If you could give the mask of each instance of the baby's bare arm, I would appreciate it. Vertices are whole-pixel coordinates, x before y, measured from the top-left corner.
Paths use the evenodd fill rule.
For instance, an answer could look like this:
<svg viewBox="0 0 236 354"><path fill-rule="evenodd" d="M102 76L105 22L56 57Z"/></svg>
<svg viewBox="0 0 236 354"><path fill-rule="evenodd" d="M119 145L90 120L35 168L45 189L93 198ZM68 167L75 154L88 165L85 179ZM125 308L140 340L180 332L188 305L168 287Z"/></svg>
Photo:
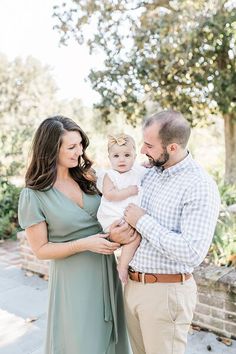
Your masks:
<svg viewBox="0 0 236 354"><path fill-rule="evenodd" d="M129 187L121 189L116 188L111 180L107 174L104 176L103 185L103 194L106 199L110 201L120 201L125 199L131 196L139 194L138 193L138 187L135 185L130 185Z"/></svg>

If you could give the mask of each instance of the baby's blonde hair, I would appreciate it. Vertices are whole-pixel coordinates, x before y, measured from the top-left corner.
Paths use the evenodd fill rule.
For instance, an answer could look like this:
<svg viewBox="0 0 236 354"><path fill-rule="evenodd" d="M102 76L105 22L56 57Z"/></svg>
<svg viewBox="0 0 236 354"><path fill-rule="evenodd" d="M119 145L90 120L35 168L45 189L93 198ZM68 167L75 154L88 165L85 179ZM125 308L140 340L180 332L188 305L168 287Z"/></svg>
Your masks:
<svg viewBox="0 0 236 354"><path fill-rule="evenodd" d="M122 133L121 134L115 135L108 135L108 153L112 147L116 144L120 146L127 145L129 143L131 143L135 151L135 142L133 138L129 135Z"/></svg>

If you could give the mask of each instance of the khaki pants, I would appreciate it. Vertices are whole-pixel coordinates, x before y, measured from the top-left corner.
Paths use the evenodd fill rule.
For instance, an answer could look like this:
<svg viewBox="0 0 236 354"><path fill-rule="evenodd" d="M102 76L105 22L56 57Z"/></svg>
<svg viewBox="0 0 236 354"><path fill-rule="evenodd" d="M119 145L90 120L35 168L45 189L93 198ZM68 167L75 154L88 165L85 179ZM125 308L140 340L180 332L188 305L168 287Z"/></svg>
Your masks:
<svg viewBox="0 0 236 354"><path fill-rule="evenodd" d="M190 323L191 323L196 302L197 290L196 283L192 277L183 283L165 283L143 284L129 279L128 283L125 287L124 293L126 317L133 354L184 354L187 341L187 336Z"/></svg>

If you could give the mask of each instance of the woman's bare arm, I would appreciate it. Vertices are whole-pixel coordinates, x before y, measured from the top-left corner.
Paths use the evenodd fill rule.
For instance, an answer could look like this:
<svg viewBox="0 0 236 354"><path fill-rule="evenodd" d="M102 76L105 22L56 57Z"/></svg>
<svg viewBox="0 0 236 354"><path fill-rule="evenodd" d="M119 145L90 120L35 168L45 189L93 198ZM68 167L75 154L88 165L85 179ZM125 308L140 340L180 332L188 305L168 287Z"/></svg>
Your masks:
<svg viewBox="0 0 236 354"><path fill-rule="evenodd" d="M80 252L89 251L97 253L106 254L112 254L120 245L119 243L113 242L106 240L107 234L100 234L92 235L88 237L73 241L63 243L56 243L48 242L47 226L45 222L41 222L26 229L27 239L32 250L38 259L58 259L67 257L75 254Z"/></svg>

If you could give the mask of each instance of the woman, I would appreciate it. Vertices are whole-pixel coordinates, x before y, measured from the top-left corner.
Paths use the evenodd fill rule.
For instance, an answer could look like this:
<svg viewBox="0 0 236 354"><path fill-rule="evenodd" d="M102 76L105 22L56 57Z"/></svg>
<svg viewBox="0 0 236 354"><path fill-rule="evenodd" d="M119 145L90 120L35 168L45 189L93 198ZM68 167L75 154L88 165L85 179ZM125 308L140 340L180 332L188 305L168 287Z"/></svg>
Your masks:
<svg viewBox="0 0 236 354"><path fill-rule="evenodd" d="M100 198L91 169L91 162L86 155L85 151L89 143L87 136L75 122L68 118L59 116L45 119L37 130L34 138L32 159L26 174L26 186L21 193L19 203L19 222L26 231L28 241L35 255L40 259L51 259L49 282L49 302L46 347L45 354L129 354L124 318L121 286L117 276L115 260L113 253L120 245L114 242L110 242L106 239L107 235L101 233L102 229L96 217L98 207L100 203Z"/></svg>

